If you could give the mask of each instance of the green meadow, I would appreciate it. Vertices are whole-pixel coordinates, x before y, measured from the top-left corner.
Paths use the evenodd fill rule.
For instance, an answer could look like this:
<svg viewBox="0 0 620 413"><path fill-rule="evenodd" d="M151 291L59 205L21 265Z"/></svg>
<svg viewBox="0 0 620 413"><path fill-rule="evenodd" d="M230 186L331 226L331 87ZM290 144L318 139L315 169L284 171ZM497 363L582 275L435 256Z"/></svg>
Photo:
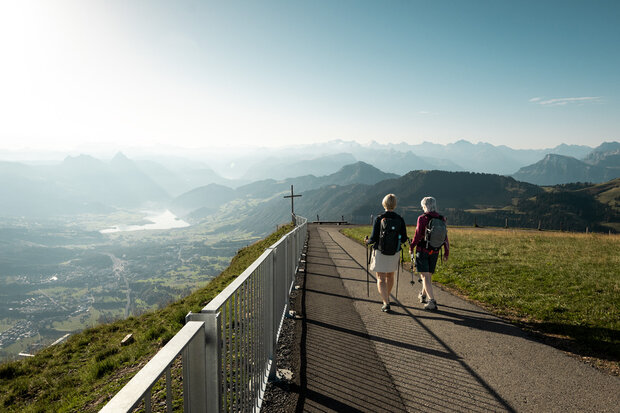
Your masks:
<svg viewBox="0 0 620 413"><path fill-rule="evenodd" d="M450 258L446 263L440 264L432 280L465 297L539 335L550 343L583 357L592 358L593 362L617 374L620 364L620 235L590 234L483 228L457 228L449 227ZM372 231L369 226L343 229L345 235L360 241ZM415 226L407 229L410 235L414 233ZM411 261L407 251L405 261Z"/></svg>

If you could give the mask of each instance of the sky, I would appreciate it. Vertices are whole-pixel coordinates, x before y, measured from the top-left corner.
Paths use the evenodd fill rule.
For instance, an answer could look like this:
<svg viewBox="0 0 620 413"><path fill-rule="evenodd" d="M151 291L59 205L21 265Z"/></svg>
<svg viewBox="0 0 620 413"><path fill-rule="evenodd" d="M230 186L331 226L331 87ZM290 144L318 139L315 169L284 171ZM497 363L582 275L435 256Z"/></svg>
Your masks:
<svg viewBox="0 0 620 413"><path fill-rule="evenodd" d="M186 148L277 146L331 141L337 139L385 143L450 143L462 139L520 148L550 148L562 143L596 146L605 141L620 140L620 2L592 0L386 1L312 0L262 1L54 0L0 0L0 150L71 150L101 147Z"/></svg>

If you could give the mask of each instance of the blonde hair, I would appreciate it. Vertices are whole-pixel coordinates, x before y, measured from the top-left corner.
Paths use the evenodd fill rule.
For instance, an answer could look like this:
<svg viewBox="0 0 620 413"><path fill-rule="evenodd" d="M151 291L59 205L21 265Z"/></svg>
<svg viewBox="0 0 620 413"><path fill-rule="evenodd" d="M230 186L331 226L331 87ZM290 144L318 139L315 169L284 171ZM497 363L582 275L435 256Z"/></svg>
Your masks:
<svg viewBox="0 0 620 413"><path fill-rule="evenodd" d="M436 211L437 205L436 207L436 202L435 198L431 197L424 197L421 201L421 205L424 212L425 213Z"/></svg>
<svg viewBox="0 0 620 413"><path fill-rule="evenodd" d="M383 199L382 203L383 207L387 210L394 210L396 207L397 203L397 199L395 195L393 194L387 194Z"/></svg>

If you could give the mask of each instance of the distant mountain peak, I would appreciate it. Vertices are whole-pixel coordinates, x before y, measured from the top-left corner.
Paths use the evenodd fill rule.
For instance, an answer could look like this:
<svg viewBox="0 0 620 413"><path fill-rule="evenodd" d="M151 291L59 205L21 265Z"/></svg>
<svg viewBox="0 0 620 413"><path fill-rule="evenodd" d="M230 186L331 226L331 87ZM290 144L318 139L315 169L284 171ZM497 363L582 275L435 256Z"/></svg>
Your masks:
<svg viewBox="0 0 620 413"><path fill-rule="evenodd" d="M81 154L76 156L68 156L62 161L62 166L69 167L81 167L92 166L96 165L97 167L101 167L104 163L102 161L93 157L85 154Z"/></svg>
<svg viewBox="0 0 620 413"><path fill-rule="evenodd" d="M604 142L592 151L593 152L620 152L620 142L612 141L608 142Z"/></svg>
<svg viewBox="0 0 620 413"><path fill-rule="evenodd" d="M98 160L90 155L84 154L78 154L80 155L73 156L69 155L65 157L64 161L70 162L72 161L76 161L91 160L98 161Z"/></svg>
<svg viewBox="0 0 620 413"><path fill-rule="evenodd" d="M584 158L584 162L593 165L612 168L617 170L620 169L620 142L605 142L596 148Z"/></svg>
<svg viewBox="0 0 620 413"><path fill-rule="evenodd" d="M116 153L116 155L112 158L111 162L126 162L131 160L125 155L121 152L120 151Z"/></svg>
<svg viewBox="0 0 620 413"><path fill-rule="evenodd" d="M571 183L578 182L603 182L615 177L612 170L583 162L573 157L550 153L537 163L522 168L516 173L512 175L515 179L540 185L550 185Z"/></svg>
<svg viewBox="0 0 620 413"><path fill-rule="evenodd" d="M358 161L358 162L346 165L341 168L340 171L353 170L368 169L373 170L380 171L379 169L367 163L362 161Z"/></svg>
<svg viewBox="0 0 620 413"><path fill-rule="evenodd" d="M455 141L454 144L470 144L470 142L464 139L459 139Z"/></svg>
<svg viewBox="0 0 620 413"><path fill-rule="evenodd" d="M559 161L567 160L571 159L575 159L575 158L563 155L551 153L547 154L546 154L542 161L542 162Z"/></svg>
<svg viewBox="0 0 620 413"><path fill-rule="evenodd" d="M119 152L111 159L110 164L112 167L117 169L120 168L123 170L137 170L139 169L136 163L121 152Z"/></svg>

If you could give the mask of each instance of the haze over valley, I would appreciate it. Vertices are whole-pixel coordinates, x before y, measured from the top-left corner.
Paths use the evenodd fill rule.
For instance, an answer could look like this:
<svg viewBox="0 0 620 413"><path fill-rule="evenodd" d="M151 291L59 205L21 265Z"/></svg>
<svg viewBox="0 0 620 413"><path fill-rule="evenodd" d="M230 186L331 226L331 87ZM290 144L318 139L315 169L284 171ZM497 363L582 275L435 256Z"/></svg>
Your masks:
<svg viewBox="0 0 620 413"><path fill-rule="evenodd" d="M367 223L371 215L380 212L380 200L387 191L399 195L399 210L410 224L420 212L419 199L429 193L437 197L440 208L452 225L481 225L535 227L542 222L547 229L619 231L620 145L615 141L596 148L563 145L547 150L520 150L459 141L449 145L361 145L354 142L337 141L321 144L264 150L249 154L218 156L218 160L159 156L131 158L120 152L106 160L86 154L72 155L58 161L34 159L0 161L0 359L8 359L33 352L87 326L141 313L159 307L204 284L224 269L237 250L270 232L290 219L290 202L283 198L292 187L303 196L295 202L296 213L313 220ZM574 183L544 188L526 181L530 178L552 184ZM561 168L561 161L568 159L567 168ZM586 165L583 171L573 165Z"/></svg>

